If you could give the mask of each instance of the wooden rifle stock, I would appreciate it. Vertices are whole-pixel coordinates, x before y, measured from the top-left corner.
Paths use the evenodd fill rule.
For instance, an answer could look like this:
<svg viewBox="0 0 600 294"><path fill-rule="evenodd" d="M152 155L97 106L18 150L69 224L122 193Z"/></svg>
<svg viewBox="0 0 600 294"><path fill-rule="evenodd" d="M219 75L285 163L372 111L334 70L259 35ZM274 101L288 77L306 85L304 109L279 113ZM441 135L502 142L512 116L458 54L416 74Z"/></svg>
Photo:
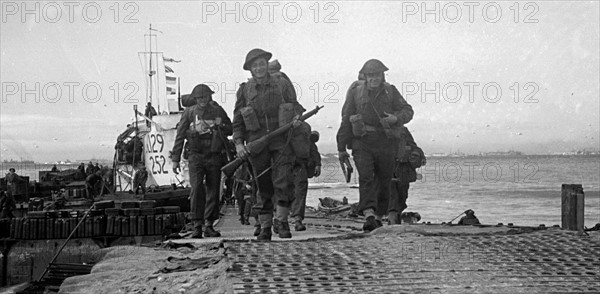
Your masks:
<svg viewBox="0 0 600 294"><path fill-rule="evenodd" d="M254 156L260 153L267 145L272 139L278 136L285 134L288 130L292 128L294 122L293 121L277 129L254 141L250 142L245 146L250 156ZM226 165L222 167L221 171L228 177L232 177L234 173L243 163L245 161L238 157ZM325 106L317 106L312 110L303 114L298 120L304 121L317 113L317 112Z"/></svg>

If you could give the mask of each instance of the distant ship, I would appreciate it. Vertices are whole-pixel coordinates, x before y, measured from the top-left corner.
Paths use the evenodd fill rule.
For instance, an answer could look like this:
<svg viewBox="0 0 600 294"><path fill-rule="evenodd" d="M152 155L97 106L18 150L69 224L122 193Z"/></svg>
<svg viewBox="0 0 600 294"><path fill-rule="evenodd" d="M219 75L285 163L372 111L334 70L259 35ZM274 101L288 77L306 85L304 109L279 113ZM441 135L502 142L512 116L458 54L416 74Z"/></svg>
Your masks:
<svg viewBox="0 0 600 294"><path fill-rule="evenodd" d="M495 156L500 157L517 156L521 156L525 155L521 152L519 151L509 150L511 151L502 152L504 151L489 152L481 153L481 156Z"/></svg>
<svg viewBox="0 0 600 294"><path fill-rule="evenodd" d="M25 160L23 159L19 160L15 160L11 159L9 160L3 160L3 163L6 164L31 164L36 163L32 160Z"/></svg>

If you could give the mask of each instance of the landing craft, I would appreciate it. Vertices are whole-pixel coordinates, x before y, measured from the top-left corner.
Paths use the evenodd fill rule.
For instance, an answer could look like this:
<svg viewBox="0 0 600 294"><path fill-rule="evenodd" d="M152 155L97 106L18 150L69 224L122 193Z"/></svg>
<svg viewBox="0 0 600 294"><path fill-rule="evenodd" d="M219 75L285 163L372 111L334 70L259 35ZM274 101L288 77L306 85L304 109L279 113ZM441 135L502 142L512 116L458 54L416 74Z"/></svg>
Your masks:
<svg viewBox="0 0 600 294"><path fill-rule="evenodd" d="M146 101L144 108L149 101L155 109L157 114L150 117L146 116L144 111L134 106L134 116L127 129L119 135L115 149L114 162L115 192L133 190L133 179L136 173L144 165L148 173L147 187L155 187L163 191L169 189L189 188L187 161L183 158L181 164L182 172L175 174L172 169L170 154L177 132L176 128L184 109L178 83L179 79L175 74L173 69L164 63L174 60L165 58L162 53L156 47L156 37L155 30L150 26L149 33L145 34L146 42L146 51L138 53L146 78Z"/></svg>

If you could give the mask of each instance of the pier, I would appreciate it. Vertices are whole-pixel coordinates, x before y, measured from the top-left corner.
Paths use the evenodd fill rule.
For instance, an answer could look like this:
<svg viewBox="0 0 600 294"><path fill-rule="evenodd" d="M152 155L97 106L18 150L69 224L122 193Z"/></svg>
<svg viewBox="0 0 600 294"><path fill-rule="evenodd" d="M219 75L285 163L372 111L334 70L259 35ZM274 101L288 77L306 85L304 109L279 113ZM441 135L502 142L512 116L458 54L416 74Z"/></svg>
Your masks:
<svg viewBox="0 0 600 294"><path fill-rule="evenodd" d="M333 220L309 215L305 221L309 230L303 232L292 231L293 239L279 239L274 233L273 242L262 243L254 241L253 227L239 225L235 208L229 207L224 210L225 215L216 227L222 234L221 238L183 239L160 242L151 247L127 246L110 249L90 274L68 278L61 287L61 293L115 293L119 291L130 293L194 293L208 290L212 293L488 293L600 293L600 235L597 230L584 234L555 227L526 227L499 225L465 226L433 224L413 224L385 226L367 234L361 231L362 223L355 220Z"/></svg>

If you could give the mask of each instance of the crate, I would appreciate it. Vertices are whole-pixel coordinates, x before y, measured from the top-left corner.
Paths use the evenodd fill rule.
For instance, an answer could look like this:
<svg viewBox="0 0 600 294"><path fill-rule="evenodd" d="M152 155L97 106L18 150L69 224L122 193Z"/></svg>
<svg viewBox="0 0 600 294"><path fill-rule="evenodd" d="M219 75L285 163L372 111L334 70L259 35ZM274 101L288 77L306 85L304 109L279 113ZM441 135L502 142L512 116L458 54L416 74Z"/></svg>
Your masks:
<svg viewBox="0 0 600 294"><path fill-rule="evenodd" d="M139 202L137 201L123 201L120 208L123 209L135 208L139 208Z"/></svg>
<svg viewBox="0 0 600 294"><path fill-rule="evenodd" d="M154 208L140 208L140 215L144 216L148 215L152 215L156 214L156 209Z"/></svg>
<svg viewBox="0 0 600 294"><path fill-rule="evenodd" d="M126 208L128 209L123 209L123 215L128 216L139 216L140 214L140 209L138 208Z"/></svg>
<svg viewBox="0 0 600 294"><path fill-rule="evenodd" d="M143 209L146 208L152 208L156 207L156 201L154 200L143 200L139 202L139 208Z"/></svg>
<svg viewBox="0 0 600 294"><path fill-rule="evenodd" d="M104 201L100 201L93 203L95 204L95 208L101 210L101 209L114 208L115 206L115 205L114 201L110 200L102 200Z"/></svg>
<svg viewBox="0 0 600 294"><path fill-rule="evenodd" d="M164 207L158 207L163 209L162 210L161 213L164 214L174 214L179 213L181 209L180 208L179 206L162 206Z"/></svg>
<svg viewBox="0 0 600 294"><path fill-rule="evenodd" d="M105 214L108 216L119 216L123 214L121 209L117 208L109 208L105 209Z"/></svg>

